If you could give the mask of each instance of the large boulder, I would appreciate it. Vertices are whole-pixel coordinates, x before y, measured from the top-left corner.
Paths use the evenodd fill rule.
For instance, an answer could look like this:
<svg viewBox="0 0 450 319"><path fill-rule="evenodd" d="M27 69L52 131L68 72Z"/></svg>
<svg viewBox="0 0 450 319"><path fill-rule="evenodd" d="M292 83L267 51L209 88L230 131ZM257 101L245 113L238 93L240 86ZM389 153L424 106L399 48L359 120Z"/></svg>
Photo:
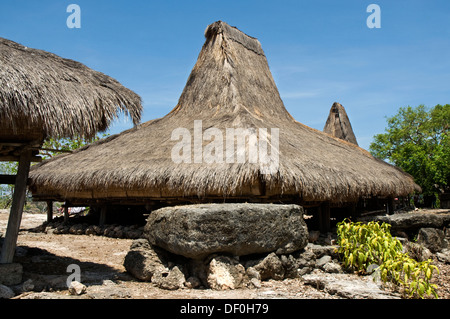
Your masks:
<svg viewBox="0 0 450 319"><path fill-rule="evenodd" d="M450 214L448 213L436 214L438 213L432 213L413 212L409 213L397 214L385 216L377 216L371 219L376 221L388 223L392 226L392 231L410 231L417 232L421 228L435 228L442 229L450 225Z"/></svg>
<svg viewBox="0 0 450 319"><path fill-rule="evenodd" d="M308 242L308 232L306 224L303 218L303 208L296 205L254 204L243 203L239 204L204 204L170 207L162 208L151 213L145 226L143 236L148 239L151 244L158 246L172 253L195 259L201 259L213 253L227 253L238 256L260 253L276 252L278 254L290 253L304 248Z"/></svg>

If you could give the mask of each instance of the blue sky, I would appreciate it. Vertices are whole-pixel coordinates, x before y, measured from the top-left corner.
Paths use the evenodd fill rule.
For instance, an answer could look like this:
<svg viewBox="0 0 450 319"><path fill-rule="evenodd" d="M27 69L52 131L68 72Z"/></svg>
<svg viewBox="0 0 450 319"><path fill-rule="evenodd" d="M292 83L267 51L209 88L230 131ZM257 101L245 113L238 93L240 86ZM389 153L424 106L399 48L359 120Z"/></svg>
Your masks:
<svg viewBox="0 0 450 319"><path fill-rule="evenodd" d="M3 0L0 4L0 36L34 48L42 49L84 63L89 67L111 76L140 95L144 102L143 122L166 115L176 104L204 42L204 31L211 22L222 20L259 39L265 52L274 78L286 107L296 120L316 129L322 130L332 103L338 101L346 108L360 146L368 150L374 135L383 132L386 125L386 116L393 116L401 106L450 104L450 0L421 1L417 0L365 1L361 0L255 1L246 0L212 1L173 1L39 0ZM381 29L369 29L365 21L371 13L365 11L371 3L381 6ZM65 22L70 14L66 10L71 3L81 7L81 29L69 29ZM131 122L122 116L110 129L109 133L118 133L132 126Z"/></svg>

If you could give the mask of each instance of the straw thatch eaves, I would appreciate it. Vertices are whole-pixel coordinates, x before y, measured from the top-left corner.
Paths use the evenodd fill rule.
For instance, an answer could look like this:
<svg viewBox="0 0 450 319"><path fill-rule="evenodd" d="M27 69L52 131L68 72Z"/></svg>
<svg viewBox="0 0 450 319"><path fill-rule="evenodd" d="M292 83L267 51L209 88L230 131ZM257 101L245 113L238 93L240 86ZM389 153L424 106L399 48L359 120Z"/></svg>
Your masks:
<svg viewBox="0 0 450 319"><path fill-rule="evenodd" d="M35 166L30 174L32 192L35 199L66 200L82 204L104 202L136 203L139 199L146 203L152 200L181 201L185 200L222 201L226 200L293 201L301 203L327 201L336 202L355 201L364 196L392 196L409 194L418 188L411 177L399 169L373 157L370 153L352 144L306 126L294 120L284 107L259 41L220 21L209 26L205 32L206 40L176 107L164 117L144 123L132 129L93 144L69 155L63 155ZM171 157L171 152L179 140L171 140L171 133L178 128L187 128L194 137L194 120L202 120L203 129L216 128L225 133L227 128L267 128L269 133L271 128L279 128L279 169L269 174L263 174L259 164L251 163L247 160L243 163L175 163ZM193 144L192 154L202 146ZM203 148L212 141L203 139ZM223 146L227 142L223 133Z"/></svg>
<svg viewBox="0 0 450 319"><path fill-rule="evenodd" d="M357 140L352 128L350 121L344 108L340 103L334 102L331 108L330 112L323 130L324 132L348 142L358 145Z"/></svg>
<svg viewBox="0 0 450 319"><path fill-rule="evenodd" d="M94 136L97 132L106 130L112 120L122 113L130 116L135 125L139 123L142 110L140 97L114 79L102 73L94 71L79 62L62 58L54 54L40 50L30 48L0 37L0 141L8 141L10 149L5 145L1 149L4 156L11 151L17 141L34 141L32 146L37 146L47 137L59 138L79 136L89 138Z"/></svg>

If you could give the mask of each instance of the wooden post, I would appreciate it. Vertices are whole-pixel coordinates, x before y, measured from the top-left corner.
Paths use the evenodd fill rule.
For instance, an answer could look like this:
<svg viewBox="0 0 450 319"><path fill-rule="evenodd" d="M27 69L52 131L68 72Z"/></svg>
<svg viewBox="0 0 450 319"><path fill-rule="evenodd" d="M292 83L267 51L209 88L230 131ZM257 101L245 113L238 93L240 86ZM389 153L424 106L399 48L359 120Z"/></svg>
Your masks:
<svg viewBox="0 0 450 319"><path fill-rule="evenodd" d="M330 206L329 202L324 202L319 208L319 215L320 231L321 233L325 233L330 231L331 230L330 221Z"/></svg>
<svg viewBox="0 0 450 319"><path fill-rule="evenodd" d="M387 200L386 206L387 214L390 215L394 214L394 211L395 201L393 197L388 197Z"/></svg>
<svg viewBox="0 0 450 319"><path fill-rule="evenodd" d="M320 204L317 208L318 220L318 224L320 233L324 232L323 231L323 220L322 209L322 205Z"/></svg>
<svg viewBox="0 0 450 319"><path fill-rule="evenodd" d="M349 219L352 220L352 221L356 219L357 215L357 203L350 203L347 208L348 212L345 217L347 218L351 218Z"/></svg>
<svg viewBox="0 0 450 319"><path fill-rule="evenodd" d="M103 226L104 225L106 220L107 206L102 206L101 209L100 213L99 226Z"/></svg>
<svg viewBox="0 0 450 319"><path fill-rule="evenodd" d="M18 171L16 177L15 186L9 218L5 237L2 249L2 253L0 259L0 263L12 263L13 261L18 235L25 201L27 182L30 166L32 154L32 150L27 150L22 152L19 159Z"/></svg>
<svg viewBox="0 0 450 319"><path fill-rule="evenodd" d="M69 219L69 207L68 203L65 203L64 208L64 223L67 223Z"/></svg>
<svg viewBox="0 0 450 319"><path fill-rule="evenodd" d="M47 201L47 222L51 222L53 218L53 201Z"/></svg>

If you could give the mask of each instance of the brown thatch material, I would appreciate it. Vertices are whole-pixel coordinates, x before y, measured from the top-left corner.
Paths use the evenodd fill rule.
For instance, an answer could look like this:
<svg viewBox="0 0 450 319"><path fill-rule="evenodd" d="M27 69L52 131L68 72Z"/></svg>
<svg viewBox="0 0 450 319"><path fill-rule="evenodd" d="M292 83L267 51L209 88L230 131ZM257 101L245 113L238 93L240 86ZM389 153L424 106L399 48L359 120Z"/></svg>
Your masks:
<svg viewBox="0 0 450 319"><path fill-rule="evenodd" d="M140 97L130 90L124 87L116 80L99 72L94 71L82 64L73 60L65 59L51 53L40 50L28 48L12 41L0 37L0 135L5 138L30 134L59 138L76 136L93 137L97 132L106 130L111 121L122 112L130 116L135 124L139 123L142 110Z"/></svg>
<svg viewBox="0 0 450 319"><path fill-rule="evenodd" d="M271 74L266 58L259 41L220 21L209 26L205 32L206 40L177 105L168 115L142 124L132 129L93 144L70 155L63 155L35 166L30 174L32 191L35 198L52 198L79 201L118 199L146 199L195 197L221 200L225 198L252 197L271 199L296 198L300 201L330 201L339 202L355 200L362 196L376 195L381 196L406 195L418 188L411 177L399 169L375 158L365 150L295 121L285 108ZM191 163L175 164L171 157L172 148L180 141L171 141L171 132L177 128L188 128L193 137L194 120L203 120L203 130L214 127L225 132L226 128L279 128L280 165L278 170L270 174L262 174L259 164L249 163ZM204 146L211 142L203 141Z"/></svg>
<svg viewBox="0 0 450 319"><path fill-rule="evenodd" d="M340 103L334 102L331 108L330 112L323 130L324 132L341 139L354 144L358 146L357 140L352 128L350 121L344 108Z"/></svg>

